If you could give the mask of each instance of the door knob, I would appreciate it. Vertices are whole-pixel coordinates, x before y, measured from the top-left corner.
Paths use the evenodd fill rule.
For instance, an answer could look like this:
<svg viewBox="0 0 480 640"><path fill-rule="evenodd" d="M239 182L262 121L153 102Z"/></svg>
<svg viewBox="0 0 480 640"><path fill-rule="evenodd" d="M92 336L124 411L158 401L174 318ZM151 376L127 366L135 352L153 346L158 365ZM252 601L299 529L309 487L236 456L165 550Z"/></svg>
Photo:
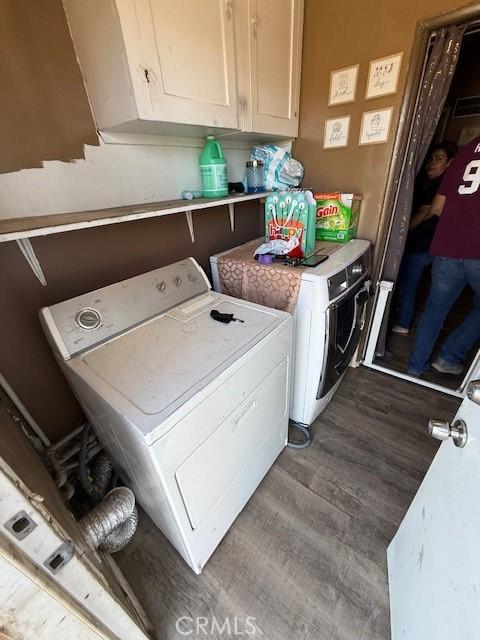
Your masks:
<svg viewBox="0 0 480 640"><path fill-rule="evenodd" d="M451 425L447 420L442 420L430 419L428 425L428 430L430 435L436 439L441 440L446 440L450 437L452 438L455 445L460 448L464 447L468 439L468 432L466 423L462 420L457 420Z"/></svg>
<svg viewBox="0 0 480 640"><path fill-rule="evenodd" d="M468 399L480 405L480 380L474 380L469 383L467 387L467 395Z"/></svg>

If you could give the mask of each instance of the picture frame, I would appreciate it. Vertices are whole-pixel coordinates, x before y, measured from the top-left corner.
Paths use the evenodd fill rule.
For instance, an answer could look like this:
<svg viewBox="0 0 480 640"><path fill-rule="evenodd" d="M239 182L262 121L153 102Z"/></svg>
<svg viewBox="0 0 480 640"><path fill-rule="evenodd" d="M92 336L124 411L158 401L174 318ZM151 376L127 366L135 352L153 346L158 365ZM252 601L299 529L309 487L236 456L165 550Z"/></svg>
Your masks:
<svg viewBox="0 0 480 640"><path fill-rule="evenodd" d="M452 115L452 119L478 117L480 114L480 95L474 95L472 96L464 96L456 99L453 109Z"/></svg>
<svg viewBox="0 0 480 640"><path fill-rule="evenodd" d="M334 149L348 146L350 123L351 115L343 116L335 118L330 118L325 120L324 135L324 140L323 149Z"/></svg>
<svg viewBox="0 0 480 640"><path fill-rule="evenodd" d="M395 94L397 90L399 77L403 56L403 52L394 54L370 61L369 68L365 99L371 99L383 96Z"/></svg>
<svg viewBox="0 0 480 640"><path fill-rule="evenodd" d="M359 68L359 64L332 71L330 75L330 84L328 106L330 106L352 102L355 100L357 80Z"/></svg>
<svg viewBox="0 0 480 640"><path fill-rule="evenodd" d="M463 146L469 143L475 138L480 135L480 126L470 126L462 129L458 137L457 142L459 146Z"/></svg>
<svg viewBox="0 0 480 640"><path fill-rule="evenodd" d="M362 120L360 130L359 145L363 145L382 144L388 141L390 130L393 111L393 107L370 111L362 113Z"/></svg>

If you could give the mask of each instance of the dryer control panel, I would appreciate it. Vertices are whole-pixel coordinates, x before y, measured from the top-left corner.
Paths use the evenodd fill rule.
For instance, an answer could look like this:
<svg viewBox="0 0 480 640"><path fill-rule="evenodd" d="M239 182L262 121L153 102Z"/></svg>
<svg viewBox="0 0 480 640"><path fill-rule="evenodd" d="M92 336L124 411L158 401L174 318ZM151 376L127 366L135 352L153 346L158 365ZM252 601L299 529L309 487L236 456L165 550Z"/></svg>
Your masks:
<svg viewBox="0 0 480 640"><path fill-rule="evenodd" d="M41 308L40 317L45 331L53 347L64 359L68 359L74 355L125 331L151 318L159 315L193 298L209 291L211 286L203 270L192 257L179 262L118 282L49 307Z"/></svg>

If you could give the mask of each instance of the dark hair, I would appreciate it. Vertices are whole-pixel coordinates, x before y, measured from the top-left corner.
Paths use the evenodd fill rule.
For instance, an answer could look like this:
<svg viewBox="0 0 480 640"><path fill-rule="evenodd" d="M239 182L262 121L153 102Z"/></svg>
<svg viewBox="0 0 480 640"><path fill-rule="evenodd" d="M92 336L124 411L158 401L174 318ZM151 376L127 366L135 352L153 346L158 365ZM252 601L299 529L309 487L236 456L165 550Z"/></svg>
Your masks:
<svg viewBox="0 0 480 640"><path fill-rule="evenodd" d="M458 151L458 146L456 142L447 140L443 140L432 147L430 151L430 156L434 152L438 150L443 150L446 154L449 160L455 156Z"/></svg>

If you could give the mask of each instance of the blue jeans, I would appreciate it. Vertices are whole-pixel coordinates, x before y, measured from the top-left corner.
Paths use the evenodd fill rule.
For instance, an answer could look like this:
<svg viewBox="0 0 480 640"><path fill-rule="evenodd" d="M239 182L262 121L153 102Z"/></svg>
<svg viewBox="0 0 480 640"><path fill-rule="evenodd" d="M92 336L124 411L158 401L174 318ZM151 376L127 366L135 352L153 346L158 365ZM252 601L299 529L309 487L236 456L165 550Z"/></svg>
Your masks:
<svg viewBox="0 0 480 640"><path fill-rule="evenodd" d="M405 328L410 328L415 311L416 291L425 267L433 262L433 257L426 253L406 253L402 261L398 283L398 307L395 323Z"/></svg>
<svg viewBox="0 0 480 640"><path fill-rule="evenodd" d="M445 319L454 303L464 288L468 284L472 287L475 293L474 309L446 340L438 354L450 364L462 364L465 360L470 349L480 338L480 260L468 260L440 257L435 257L432 269L432 284L425 308L417 328L414 347L410 357L409 366L409 372L418 375L424 372L428 366L428 362Z"/></svg>

